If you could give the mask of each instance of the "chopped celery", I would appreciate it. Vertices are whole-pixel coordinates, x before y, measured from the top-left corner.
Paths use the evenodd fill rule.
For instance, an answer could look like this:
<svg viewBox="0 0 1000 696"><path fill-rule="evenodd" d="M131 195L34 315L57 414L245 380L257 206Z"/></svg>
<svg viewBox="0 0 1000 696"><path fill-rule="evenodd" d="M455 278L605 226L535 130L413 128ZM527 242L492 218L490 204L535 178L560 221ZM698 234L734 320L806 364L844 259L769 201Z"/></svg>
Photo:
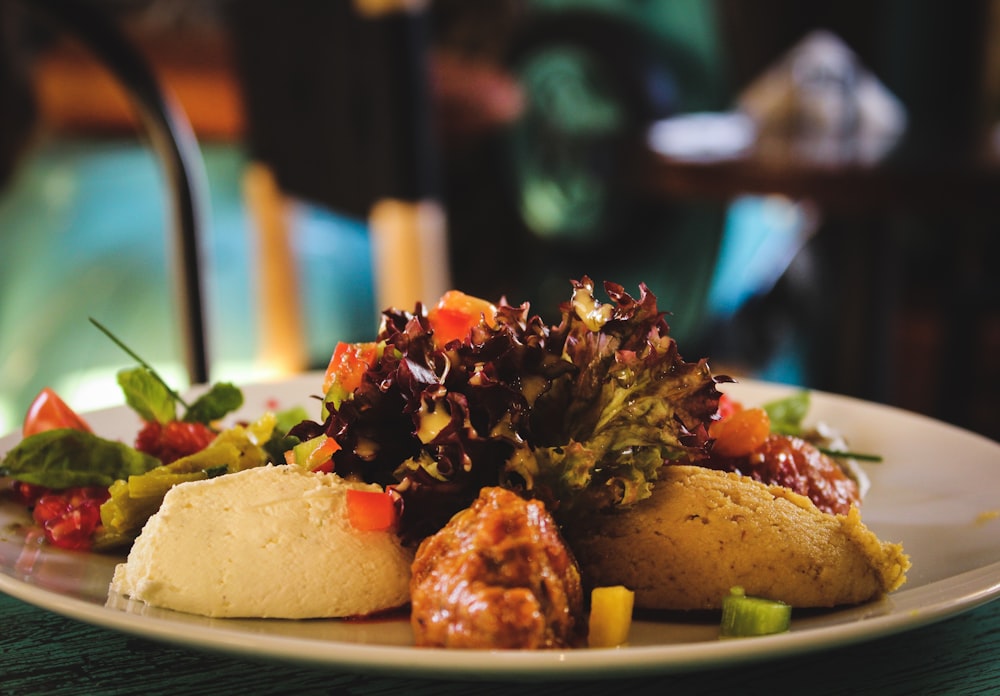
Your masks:
<svg viewBox="0 0 1000 696"><path fill-rule="evenodd" d="M756 597L748 597L742 587L733 587L730 591L730 595L724 598L722 608L721 637L741 637L765 635L785 632L790 628L791 606L780 601Z"/></svg>
<svg viewBox="0 0 1000 696"><path fill-rule="evenodd" d="M177 484L185 482L204 479L208 477L206 470L187 472L167 472L136 476L131 476L127 479L128 489L128 497L133 499L149 497L158 497L162 499L168 489Z"/></svg>

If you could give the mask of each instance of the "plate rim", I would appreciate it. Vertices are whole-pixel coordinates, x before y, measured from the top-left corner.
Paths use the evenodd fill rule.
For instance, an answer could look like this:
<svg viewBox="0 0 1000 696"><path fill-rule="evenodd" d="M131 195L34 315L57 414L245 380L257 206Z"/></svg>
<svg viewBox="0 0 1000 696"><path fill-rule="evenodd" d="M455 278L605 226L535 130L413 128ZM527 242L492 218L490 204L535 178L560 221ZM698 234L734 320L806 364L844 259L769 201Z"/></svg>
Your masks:
<svg viewBox="0 0 1000 696"><path fill-rule="evenodd" d="M358 643L249 632L231 628L198 626L196 631L184 631L191 627L167 617L136 615L39 588L0 572L0 592L39 608L101 628L190 649L199 649L252 659L277 659L285 662L366 674L377 668L381 674L453 680L526 679L566 680L596 676L611 677L692 672L715 666L728 666L775 659L866 642L931 625L973 610L1000 598L1000 561L884 598L852 609L875 608L885 602L896 604L903 598L921 607L883 613L839 624L795 629L784 634L707 642L540 651L438 649ZM925 604L920 599L957 583L967 583L976 588L974 592ZM318 644L325 646L321 651L310 652Z"/></svg>

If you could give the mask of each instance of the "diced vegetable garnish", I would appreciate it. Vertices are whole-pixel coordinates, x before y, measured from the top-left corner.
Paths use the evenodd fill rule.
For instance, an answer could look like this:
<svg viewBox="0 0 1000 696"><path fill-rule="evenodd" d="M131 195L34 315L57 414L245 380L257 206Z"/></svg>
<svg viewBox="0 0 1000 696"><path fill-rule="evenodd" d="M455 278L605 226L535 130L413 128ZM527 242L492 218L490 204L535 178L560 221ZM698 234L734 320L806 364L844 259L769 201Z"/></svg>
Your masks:
<svg viewBox="0 0 1000 696"><path fill-rule="evenodd" d="M336 440L325 435L320 435L296 445L286 453L286 463L299 466L310 471L328 471L332 469L331 456L340 448Z"/></svg>
<svg viewBox="0 0 1000 696"><path fill-rule="evenodd" d="M595 648L620 646L627 641L631 625L634 602L634 592L623 586L595 587L591 593L591 603L588 632L588 645Z"/></svg>
<svg viewBox="0 0 1000 696"><path fill-rule="evenodd" d="M137 434L134 444L135 449L155 457L163 464L168 464L176 460L200 451L210 444L216 436L217 432L204 423L172 420L168 422L148 421Z"/></svg>
<svg viewBox="0 0 1000 696"><path fill-rule="evenodd" d="M42 389L29 406L23 425L23 436L27 437L44 431L65 428L91 432L90 426L50 388L46 387Z"/></svg>
<svg viewBox="0 0 1000 696"><path fill-rule="evenodd" d="M98 487L80 487L44 493L34 503L32 514L33 520L42 527L47 540L52 544L60 548L75 550L89 550L91 546L91 537L100 524L99 507L108 496L107 488Z"/></svg>
<svg viewBox="0 0 1000 696"><path fill-rule="evenodd" d="M333 401L339 407L340 402L354 392L361 384L363 376L369 367L375 364L379 355L379 345L375 342L350 343L340 342L336 345L324 377L323 389L328 401Z"/></svg>
<svg viewBox="0 0 1000 696"><path fill-rule="evenodd" d="M791 618L791 606L783 602L764 598L747 596L742 587L734 587L723 601L720 633L722 637L745 637L767 635L785 632L789 629Z"/></svg>
<svg viewBox="0 0 1000 696"><path fill-rule="evenodd" d="M397 512L396 505L391 493L387 492L348 489L346 493L346 503L348 519L352 527L360 531L384 531L393 528L397 521Z"/></svg>
<svg viewBox="0 0 1000 696"><path fill-rule="evenodd" d="M323 385L325 392L335 383L339 383L348 393L359 387L364 372L376 362L378 351L377 343L372 342L354 343L338 342L327 368Z"/></svg>
<svg viewBox="0 0 1000 696"><path fill-rule="evenodd" d="M438 304L428 311L427 318L434 333L434 341L439 347L443 347L453 340L462 340L468 337L472 328L484 320L491 326L494 322L497 310L493 304L485 300L451 289L443 295Z"/></svg>

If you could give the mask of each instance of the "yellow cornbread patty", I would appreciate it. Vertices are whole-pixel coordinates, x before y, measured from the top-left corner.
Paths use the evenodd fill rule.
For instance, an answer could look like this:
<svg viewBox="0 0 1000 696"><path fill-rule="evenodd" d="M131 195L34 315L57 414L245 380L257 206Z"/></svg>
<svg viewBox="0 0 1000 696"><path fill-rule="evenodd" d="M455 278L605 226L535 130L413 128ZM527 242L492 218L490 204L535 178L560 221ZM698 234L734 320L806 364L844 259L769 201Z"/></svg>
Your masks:
<svg viewBox="0 0 1000 696"><path fill-rule="evenodd" d="M623 585L635 591L636 608L675 610L717 609L732 586L742 586L747 594L784 601L794 607L826 607L870 601L903 585L910 563L900 544L883 542L863 524L857 507L844 516L821 512L808 498L781 486L766 485L741 475L692 466L665 466L649 498L623 511L596 516L584 526L569 530L568 538L589 586Z"/></svg>

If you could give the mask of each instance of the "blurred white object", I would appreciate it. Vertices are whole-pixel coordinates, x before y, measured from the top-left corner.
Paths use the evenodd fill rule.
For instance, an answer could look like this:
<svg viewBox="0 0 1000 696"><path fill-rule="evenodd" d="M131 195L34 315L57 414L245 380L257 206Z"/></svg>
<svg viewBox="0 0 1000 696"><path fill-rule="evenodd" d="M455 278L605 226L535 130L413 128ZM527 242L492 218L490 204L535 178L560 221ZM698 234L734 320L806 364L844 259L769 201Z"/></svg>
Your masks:
<svg viewBox="0 0 1000 696"><path fill-rule="evenodd" d="M904 106L859 60L855 53L837 36L827 31L819 30L806 35L789 53L768 69L740 95L737 106L756 123L759 131L766 134L803 136L841 146L849 139L856 147L852 154L866 160L879 157L898 140L906 128L907 116Z"/></svg>
<svg viewBox="0 0 1000 696"><path fill-rule="evenodd" d="M707 160L722 159L739 155L751 147L756 137L756 128L753 120L745 114L736 112L698 113L684 114L657 121L651 127L648 134L650 147L661 154L682 159Z"/></svg>

